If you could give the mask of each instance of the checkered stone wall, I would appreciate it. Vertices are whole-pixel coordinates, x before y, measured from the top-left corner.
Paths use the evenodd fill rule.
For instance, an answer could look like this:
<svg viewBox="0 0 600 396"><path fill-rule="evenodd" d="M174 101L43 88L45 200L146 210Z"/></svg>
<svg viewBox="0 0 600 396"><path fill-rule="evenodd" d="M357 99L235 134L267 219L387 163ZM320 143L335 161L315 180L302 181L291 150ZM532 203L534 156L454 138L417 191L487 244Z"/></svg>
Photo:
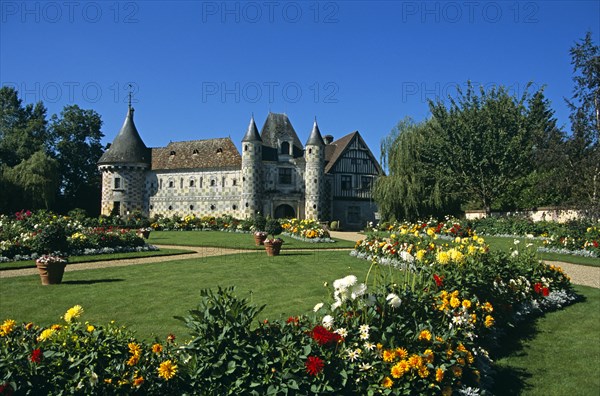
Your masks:
<svg viewBox="0 0 600 396"><path fill-rule="evenodd" d="M306 146L305 153L306 166L304 175L305 187L305 219L321 220L323 211L324 177L324 148L314 145Z"/></svg>
<svg viewBox="0 0 600 396"><path fill-rule="evenodd" d="M136 164L120 165L106 165L99 167L102 174L101 214L105 215L109 215L117 208L120 216L139 211L146 216L148 213L147 201L145 195L145 178L146 170L148 166L144 164Z"/></svg>

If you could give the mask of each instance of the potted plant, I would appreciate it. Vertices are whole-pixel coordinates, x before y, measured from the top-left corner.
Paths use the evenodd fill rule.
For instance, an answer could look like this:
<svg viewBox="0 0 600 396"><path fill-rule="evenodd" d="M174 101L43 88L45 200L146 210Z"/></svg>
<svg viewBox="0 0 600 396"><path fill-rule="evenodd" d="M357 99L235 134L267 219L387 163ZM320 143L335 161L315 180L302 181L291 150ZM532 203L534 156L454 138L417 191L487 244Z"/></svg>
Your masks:
<svg viewBox="0 0 600 396"><path fill-rule="evenodd" d="M253 225L254 231L254 237L256 246L263 245L266 238L268 234L265 230L267 220L260 213L255 216Z"/></svg>
<svg viewBox="0 0 600 396"><path fill-rule="evenodd" d="M66 259L57 255L49 254L47 255L43 255L36 260L36 265L38 269L40 276L42 285L61 284L67 262Z"/></svg>
<svg viewBox="0 0 600 396"><path fill-rule="evenodd" d="M270 219L266 221L265 232L272 237L265 239L264 243L266 251L269 256L275 256L279 255L281 247L283 243L283 239L275 237L278 235L284 230L278 220L274 219Z"/></svg>

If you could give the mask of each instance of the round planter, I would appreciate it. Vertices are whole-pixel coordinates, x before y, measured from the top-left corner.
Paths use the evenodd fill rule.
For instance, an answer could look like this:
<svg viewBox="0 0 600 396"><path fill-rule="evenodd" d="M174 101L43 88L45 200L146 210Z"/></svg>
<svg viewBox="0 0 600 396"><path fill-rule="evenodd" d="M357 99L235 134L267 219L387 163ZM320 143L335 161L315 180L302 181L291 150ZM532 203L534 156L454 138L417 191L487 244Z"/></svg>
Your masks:
<svg viewBox="0 0 600 396"><path fill-rule="evenodd" d="M62 280L67 263L43 263L35 262L38 269L42 285L61 284Z"/></svg>
<svg viewBox="0 0 600 396"><path fill-rule="evenodd" d="M264 245L264 244L265 239L266 241L267 235L256 235L255 233L254 238L256 246Z"/></svg>
<svg viewBox="0 0 600 396"><path fill-rule="evenodd" d="M264 243L265 248L268 255L269 256L276 256L280 254L281 247L283 243L283 241L277 241L265 240Z"/></svg>

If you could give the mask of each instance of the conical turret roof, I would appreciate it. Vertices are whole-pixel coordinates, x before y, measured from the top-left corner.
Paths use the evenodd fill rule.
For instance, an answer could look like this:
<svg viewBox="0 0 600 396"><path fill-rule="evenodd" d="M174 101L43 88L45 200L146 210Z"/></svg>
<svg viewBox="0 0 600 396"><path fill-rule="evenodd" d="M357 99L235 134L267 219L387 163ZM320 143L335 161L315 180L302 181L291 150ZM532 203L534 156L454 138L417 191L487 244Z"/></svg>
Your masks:
<svg viewBox="0 0 600 396"><path fill-rule="evenodd" d="M323 146L325 145L324 141L319 130L316 119L315 119L311 133L307 142L306 141L306 146L310 145Z"/></svg>
<svg viewBox="0 0 600 396"><path fill-rule="evenodd" d="M98 162L99 165L103 164L120 163L145 163L150 164L150 152L141 138L134 124L133 115L134 110L130 105L126 118L122 127L109 148L104 153Z"/></svg>
<svg viewBox="0 0 600 396"><path fill-rule="evenodd" d="M257 141L262 142L262 140L259 133L256 125L254 119L253 115L252 115L248 129L245 135L242 140L242 142L253 142Z"/></svg>

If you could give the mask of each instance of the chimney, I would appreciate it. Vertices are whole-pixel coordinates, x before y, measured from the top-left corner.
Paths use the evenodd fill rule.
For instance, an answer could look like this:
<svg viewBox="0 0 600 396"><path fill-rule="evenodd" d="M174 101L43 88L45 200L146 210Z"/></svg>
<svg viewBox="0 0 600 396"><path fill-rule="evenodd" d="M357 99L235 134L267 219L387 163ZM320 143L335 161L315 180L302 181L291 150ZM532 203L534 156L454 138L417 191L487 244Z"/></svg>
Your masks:
<svg viewBox="0 0 600 396"><path fill-rule="evenodd" d="M323 137L323 139L326 145L328 145L332 143L334 138L333 136L328 134Z"/></svg>

